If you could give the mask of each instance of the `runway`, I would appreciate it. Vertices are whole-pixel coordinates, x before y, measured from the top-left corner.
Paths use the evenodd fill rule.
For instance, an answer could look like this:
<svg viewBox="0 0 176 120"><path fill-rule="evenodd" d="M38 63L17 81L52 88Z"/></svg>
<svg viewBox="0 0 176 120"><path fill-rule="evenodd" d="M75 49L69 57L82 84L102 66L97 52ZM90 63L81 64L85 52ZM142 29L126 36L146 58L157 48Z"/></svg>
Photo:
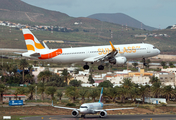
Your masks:
<svg viewBox="0 0 176 120"><path fill-rule="evenodd" d="M84 120L82 119L91 120L101 120L99 119L108 120L176 120L176 115L107 115L107 117L105 118L99 118L99 115L87 115L86 118L81 118L79 114L79 117L75 118L70 115L51 115L53 116L48 116L32 117L26 117L22 119L27 120L82 120L80 119Z"/></svg>

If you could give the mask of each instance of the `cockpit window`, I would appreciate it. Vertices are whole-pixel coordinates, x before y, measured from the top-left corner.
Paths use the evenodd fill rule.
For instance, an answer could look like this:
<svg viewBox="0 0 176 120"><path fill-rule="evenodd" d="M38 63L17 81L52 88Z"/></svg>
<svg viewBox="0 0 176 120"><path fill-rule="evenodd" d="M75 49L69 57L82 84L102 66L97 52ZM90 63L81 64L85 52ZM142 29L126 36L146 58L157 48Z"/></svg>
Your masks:
<svg viewBox="0 0 176 120"><path fill-rule="evenodd" d="M153 49L158 49L155 47L153 47Z"/></svg>
<svg viewBox="0 0 176 120"><path fill-rule="evenodd" d="M82 106L79 108L87 108L87 106Z"/></svg>

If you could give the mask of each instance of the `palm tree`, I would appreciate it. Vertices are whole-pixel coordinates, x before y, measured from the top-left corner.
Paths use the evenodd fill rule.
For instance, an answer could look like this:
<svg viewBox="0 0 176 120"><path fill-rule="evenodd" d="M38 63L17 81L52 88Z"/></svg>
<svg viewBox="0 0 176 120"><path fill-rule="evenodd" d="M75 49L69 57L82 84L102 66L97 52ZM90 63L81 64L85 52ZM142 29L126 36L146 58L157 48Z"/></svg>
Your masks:
<svg viewBox="0 0 176 120"><path fill-rule="evenodd" d="M45 81L48 82L50 77L52 76L52 72L51 72L48 70L40 72L38 76L38 80L42 80L44 84Z"/></svg>
<svg viewBox="0 0 176 120"><path fill-rule="evenodd" d="M56 96L59 97L59 101L61 102L61 99L63 95L62 91L57 91L57 92Z"/></svg>
<svg viewBox="0 0 176 120"><path fill-rule="evenodd" d="M160 62L161 66L164 66L162 67L166 66L166 62L162 61Z"/></svg>
<svg viewBox="0 0 176 120"><path fill-rule="evenodd" d="M68 87L67 88L65 94L69 97L71 98L72 103L74 103L74 102L79 95L78 89L76 87L70 86Z"/></svg>
<svg viewBox="0 0 176 120"><path fill-rule="evenodd" d="M30 74L26 74L24 79L25 79L24 83L33 83L33 78Z"/></svg>
<svg viewBox="0 0 176 120"><path fill-rule="evenodd" d="M0 98L1 96L0 100L2 103L3 105L3 96L4 92L8 89L7 88L4 84L0 83L0 95L1 93Z"/></svg>
<svg viewBox="0 0 176 120"><path fill-rule="evenodd" d="M172 94L173 90L171 85L167 85L169 86L166 86L163 88L164 92L165 97L166 95L166 100L169 101L170 101L170 97Z"/></svg>
<svg viewBox="0 0 176 120"><path fill-rule="evenodd" d="M139 90L139 95L142 97L143 101L143 105L144 103L145 97L149 94L149 90L150 86L148 85L142 86L144 85L140 85Z"/></svg>
<svg viewBox="0 0 176 120"><path fill-rule="evenodd" d="M99 91L98 93L97 89L91 89L89 92L89 96L92 97L93 102L95 102L95 98L99 95Z"/></svg>
<svg viewBox="0 0 176 120"><path fill-rule="evenodd" d="M19 67L22 71L23 69L22 75L23 73L23 81L24 83L24 68L28 66L29 65L27 61L25 60L27 59L21 59L20 62Z"/></svg>
<svg viewBox="0 0 176 120"><path fill-rule="evenodd" d="M46 94L51 95L51 99L53 100L54 99L54 95L57 89L54 87L50 86L46 88Z"/></svg>
<svg viewBox="0 0 176 120"><path fill-rule="evenodd" d="M84 103L85 97L87 95L88 91L87 89L83 88L79 90L79 95L80 95L82 99L82 103Z"/></svg>
<svg viewBox="0 0 176 120"><path fill-rule="evenodd" d="M119 92L121 96L121 102L125 103L125 99L128 94L129 94L129 90L128 89L123 87L122 85L119 89Z"/></svg>
<svg viewBox="0 0 176 120"><path fill-rule="evenodd" d="M130 90L128 89L132 88L133 84L130 78L124 78L123 81L122 86L127 89Z"/></svg>
<svg viewBox="0 0 176 120"><path fill-rule="evenodd" d="M158 82L154 82L152 85L151 90L155 98L158 98L161 91L161 82L160 81Z"/></svg>
<svg viewBox="0 0 176 120"><path fill-rule="evenodd" d="M70 76L67 70L68 69L64 69L62 73L62 74L64 77L65 82L68 84L68 79Z"/></svg>
<svg viewBox="0 0 176 120"><path fill-rule="evenodd" d="M27 91L25 87L18 87L15 91L14 93L16 97L16 101L17 100L17 96L18 94L23 95L27 93Z"/></svg>
<svg viewBox="0 0 176 120"><path fill-rule="evenodd" d="M131 98L131 100L134 100L132 101L136 103L136 99L139 95L139 88L135 87L133 87L130 89L130 93L129 91Z"/></svg>
<svg viewBox="0 0 176 120"><path fill-rule="evenodd" d="M33 94L35 91L36 84L35 86L35 84L33 85L29 85L27 86L28 90L27 91L30 95L29 99L32 100L33 100Z"/></svg>
<svg viewBox="0 0 176 120"><path fill-rule="evenodd" d="M160 81L158 78L158 77L153 76L151 77L149 82L153 84L153 83L157 82L161 82Z"/></svg>
<svg viewBox="0 0 176 120"><path fill-rule="evenodd" d="M41 93L42 98L42 102L44 99L44 93L46 89L45 84L46 83L40 82L37 84L38 92Z"/></svg>

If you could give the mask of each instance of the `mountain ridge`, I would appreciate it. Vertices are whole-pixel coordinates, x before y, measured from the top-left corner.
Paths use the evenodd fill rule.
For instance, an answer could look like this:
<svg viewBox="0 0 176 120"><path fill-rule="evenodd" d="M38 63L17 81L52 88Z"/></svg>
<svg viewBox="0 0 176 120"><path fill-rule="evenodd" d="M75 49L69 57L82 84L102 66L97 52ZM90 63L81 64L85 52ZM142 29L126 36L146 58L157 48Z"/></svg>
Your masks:
<svg viewBox="0 0 176 120"><path fill-rule="evenodd" d="M64 21L68 19L68 20L72 18L71 17L64 13L59 12L57 11L53 11L42 8L37 7L24 2L20 0L0 0L0 15L2 20L9 20L27 22L45 23L50 23L54 22L59 23Z"/></svg>
<svg viewBox="0 0 176 120"><path fill-rule="evenodd" d="M104 21L112 23L119 24L124 26L128 25L127 26L141 29L141 23L142 23L142 29L151 30L157 29L153 27L151 27L146 25L139 21L123 13L98 13L96 14L95 14L88 16L88 18L97 19L101 21Z"/></svg>

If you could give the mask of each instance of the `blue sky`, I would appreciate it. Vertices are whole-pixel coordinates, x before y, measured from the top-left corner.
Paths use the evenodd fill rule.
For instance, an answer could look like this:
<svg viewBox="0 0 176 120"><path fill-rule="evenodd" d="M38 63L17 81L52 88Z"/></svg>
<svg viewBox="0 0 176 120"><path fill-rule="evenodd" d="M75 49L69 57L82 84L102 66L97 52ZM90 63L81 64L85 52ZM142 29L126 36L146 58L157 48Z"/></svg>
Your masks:
<svg viewBox="0 0 176 120"><path fill-rule="evenodd" d="M86 17L93 14L100 13L123 13L128 15L140 21L146 25L153 27L159 28L165 28L170 25L176 24L176 13L175 15L176 9L176 0L21 0L23 1L32 5L33 5L47 9L61 12L73 17Z"/></svg>

